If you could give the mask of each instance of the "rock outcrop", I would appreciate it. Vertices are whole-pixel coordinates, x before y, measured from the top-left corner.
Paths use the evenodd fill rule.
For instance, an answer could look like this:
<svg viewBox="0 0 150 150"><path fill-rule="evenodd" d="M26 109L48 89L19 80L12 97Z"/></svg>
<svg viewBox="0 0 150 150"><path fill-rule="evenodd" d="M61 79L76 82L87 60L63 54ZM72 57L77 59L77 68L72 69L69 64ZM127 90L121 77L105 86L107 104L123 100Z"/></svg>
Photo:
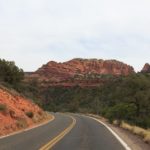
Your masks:
<svg viewBox="0 0 150 150"><path fill-rule="evenodd" d="M150 64L146 63L143 68L141 72L144 73L150 73Z"/></svg>
<svg viewBox="0 0 150 150"><path fill-rule="evenodd" d="M78 59L73 59L69 61L62 63L58 63L54 61L51 61L44 65L35 72L34 73L26 74L26 78L27 80L32 79L37 79L41 84L42 85L49 85L53 86L58 85L68 86L81 85L79 84L86 85L90 85L95 86L104 81L101 77L103 75L109 75L118 76L122 75L126 76L130 74L134 73L134 68L130 66L121 62L114 60L105 60L99 59L101 60L95 59L84 59L76 58Z"/></svg>

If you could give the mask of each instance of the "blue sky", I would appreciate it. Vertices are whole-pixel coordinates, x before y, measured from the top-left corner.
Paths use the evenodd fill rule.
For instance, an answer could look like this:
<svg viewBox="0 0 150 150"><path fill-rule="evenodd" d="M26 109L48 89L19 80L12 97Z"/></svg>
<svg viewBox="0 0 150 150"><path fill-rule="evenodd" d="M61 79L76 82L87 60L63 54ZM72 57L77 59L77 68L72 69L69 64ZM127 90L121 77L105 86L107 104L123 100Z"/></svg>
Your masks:
<svg viewBox="0 0 150 150"><path fill-rule="evenodd" d="M150 1L148 0L0 0L0 57L9 60L14 60L18 66L22 68L26 71L33 71L40 67L43 63L47 63L48 61L53 60L62 62L76 57L106 59L117 59L133 66L137 70L141 69L145 62L150 62Z"/></svg>

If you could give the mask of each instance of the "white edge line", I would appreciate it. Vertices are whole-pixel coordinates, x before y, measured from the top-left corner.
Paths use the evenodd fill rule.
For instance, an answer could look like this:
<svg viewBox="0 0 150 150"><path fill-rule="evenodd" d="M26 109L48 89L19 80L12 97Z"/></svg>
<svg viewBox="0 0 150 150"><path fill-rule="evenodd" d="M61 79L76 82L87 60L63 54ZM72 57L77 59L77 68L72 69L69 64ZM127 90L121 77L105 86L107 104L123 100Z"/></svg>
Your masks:
<svg viewBox="0 0 150 150"><path fill-rule="evenodd" d="M22 133L27 131L32 130L39 127L47 124L55 119L55 118L52 114L52 119L50 119L50 120L40 124L36 125L35 126L23 129L22 129L19 131L14 132L3 136L0 136L0 139L2 139L15 135Z"/></svg>
<svg viewBox="0 0 150 150"><path fill-rule="evenodd" d="M88 116L86 117L88 117L95 120L105 126L117 139L124 147L126 150L133 150L127 145L128 144L124 142L123 139L120 138L118 134L117 134L107 125L98 119Z"/></svg>

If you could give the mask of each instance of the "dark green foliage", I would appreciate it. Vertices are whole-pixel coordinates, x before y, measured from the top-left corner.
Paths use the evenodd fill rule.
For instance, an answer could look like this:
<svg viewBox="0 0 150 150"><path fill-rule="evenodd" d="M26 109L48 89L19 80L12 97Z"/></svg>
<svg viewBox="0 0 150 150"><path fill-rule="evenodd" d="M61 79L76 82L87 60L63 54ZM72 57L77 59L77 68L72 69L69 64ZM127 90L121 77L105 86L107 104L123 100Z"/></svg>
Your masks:
<svg viewBox="0 0 150 150"><path fill-rule="evenodd" d="M16 66L14 62L12 62L0 59L0 84L9 89L14 89L21 94L26 97L34 100L36 103L41 104L39 98L40 100L40 94L36 79L34 80L29 83L27 83L23 82L24 77L24 73L22 69L20 69Z"/></svg>
<svg viewBox="0 0 150 150"><path fill-rule="evenodd" d="M24 75L23 70L18 68L15 64L16 63L8 61L2 60L0 58L0 81L3 82L4 82L14 85L18 83L23 79Z"/></svg>
<svg viewBox="0 0 150 150"><path fill-rule="evenodd" d="M0 112L8 110L7 109L7 108L5 104L0 104Z"/></svg>
<svg viewBox="0 0 150 150"><path fill-rule="evenodd" d="M108 108L107 112L105 109L105 113L104 115L108 118L110 122L116 119L119 120L123 120L132 121L136 116L136 106L134 104L130 104L118 103L120 104L116 104L115 106Z"/></svg>
<svg viewBox="0 0 150 150"><path fill-rule="evenodd" d="M31 112L26 112L26 114L29 118L33 118L34 115L33 112L29 111Z"/></svg>
<svg viewBox="0 0 150 150"><path fill-rule="evenodd" d="M40 89L39 89L38 85L33 85L31 80L31 83L26 83L22 82L15 87L15 90L24 96L29 99L31 99L37 104L41 106L42 104L40 93Z"/></svg>
<svg viewBox="0 0 150 150"><path fill-rule="evenodd" d="M43 90L42 95L44 95L43 99L46 101L43 103L43 107L48 110L53 111L66 111L77 112L92 113L104 115L104 116L109 118L110 122L115 119L124 120L132 124L138 125L146 128L150 127L150 76L146 74L142 74L138 73L140 74L135 74L125 77L116 78L108 83L99 87L91 88L82 88L78 86L69 88L65 87L50 87L47 89Z"/></svg>

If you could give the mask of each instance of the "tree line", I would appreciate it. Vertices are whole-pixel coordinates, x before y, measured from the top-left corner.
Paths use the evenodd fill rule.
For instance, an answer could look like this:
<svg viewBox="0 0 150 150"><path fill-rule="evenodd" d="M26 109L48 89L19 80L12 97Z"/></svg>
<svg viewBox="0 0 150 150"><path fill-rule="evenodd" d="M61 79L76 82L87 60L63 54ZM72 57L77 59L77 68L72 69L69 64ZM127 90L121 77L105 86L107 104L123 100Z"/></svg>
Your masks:
<svg viewBox="0 0 150 150"><path fill-rule="evenodd" d="M43 107L48 110L53 111L66 111L75 112L90 113L99 114L108 118L111 122L116 119L122 121L120 120L124 120L132 124L147 128L150 128L150 75L146 74L138 73L139 74L134 74L126 77L122 77L111 80L107 83L98 87L90 88L82 88L78 86L72 87L66 88L68 87L50 87L45 89L41 92L43 96Z"/></svg>

